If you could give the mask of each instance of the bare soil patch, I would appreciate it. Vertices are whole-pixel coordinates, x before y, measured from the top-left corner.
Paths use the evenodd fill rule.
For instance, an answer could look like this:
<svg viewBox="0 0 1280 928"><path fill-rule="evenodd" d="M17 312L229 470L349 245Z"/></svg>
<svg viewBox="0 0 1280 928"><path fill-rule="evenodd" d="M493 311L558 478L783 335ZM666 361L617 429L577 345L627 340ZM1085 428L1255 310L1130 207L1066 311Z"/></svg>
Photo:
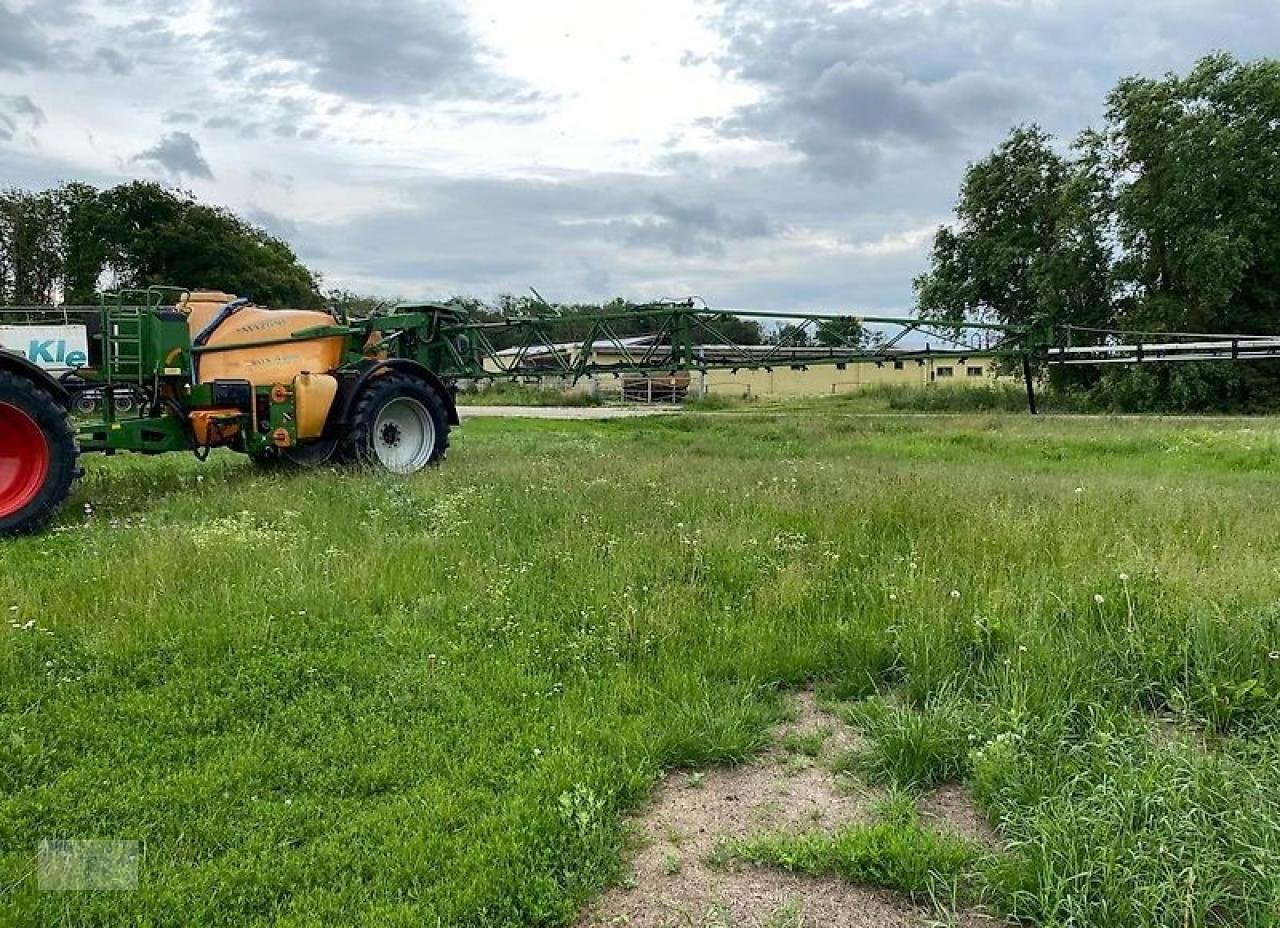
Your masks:
<svg viewBox="0 0 1280 928"><path fill-rule="evenodd" d="M814 878L761 867L713 867L706 860L722 839L743 837L763 831L833 830L844 825L869 823L875 819L873 807L880 791L849 776L832 774L830 760L859 746L863 736L818 706L811 692L794 696L793 718L777 727L771 747L751 763L739 767L670 774L658 790L654 802L636 823L638 847L624 882L608 891L582 915L580 926L634 926L638 928L748 926L795 928L802 926L924 926L938 923L936 915L893 893L832 878ZM925 821L991 846L995 836L961 786L946 786L932 792L920 802Z"/></svg>

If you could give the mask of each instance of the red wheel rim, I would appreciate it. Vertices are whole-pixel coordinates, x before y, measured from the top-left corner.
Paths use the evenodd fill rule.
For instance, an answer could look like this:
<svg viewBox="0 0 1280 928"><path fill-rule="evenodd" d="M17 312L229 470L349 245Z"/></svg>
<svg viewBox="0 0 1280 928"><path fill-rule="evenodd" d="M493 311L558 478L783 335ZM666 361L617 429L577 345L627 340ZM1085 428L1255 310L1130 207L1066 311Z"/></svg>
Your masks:
<svg viewBox="0 0 1280 928"><path fill-rule="evenodd" d="M22 410L13 405L0 402L0 518L17 513L31 503L39 493L48 472L50 455L48 442L35 420Z"/></svg>

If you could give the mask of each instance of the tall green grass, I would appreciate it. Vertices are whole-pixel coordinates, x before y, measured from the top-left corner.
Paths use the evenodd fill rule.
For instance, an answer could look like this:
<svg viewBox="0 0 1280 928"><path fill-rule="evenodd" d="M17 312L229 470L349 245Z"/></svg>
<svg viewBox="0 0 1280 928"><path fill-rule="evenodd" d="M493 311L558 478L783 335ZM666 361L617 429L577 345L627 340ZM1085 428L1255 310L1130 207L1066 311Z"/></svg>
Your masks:
<svg viewBox="0 0 1280 928"><path fill-rule="evenodd" d="M968 781L1009 846L990 893L1006 914L1048 925L1210 925L1274 923L1280 892L1280 523L1274 504L1280 432L1270 426L1038 420L994 414L957 418L868 419L747 412L614 422L471 421L459 434L445 467L406 482L363 474L260 474L229 454L201 466L181 457L89 461L89 474L52 533L0 548L0 917L14 924L559 925L620 872L623 812L640 807L663 768L739 762L761 748L785 687L815 684L849 704L891 693L878 722L862 703L873 751L866 775L917 788L949 777ZM35 845L43 838L123 838L145 843L135 892L39 893L33 873Z"/></svg>
<svg viewBox="0 0 1280 928"><path fill-rule="evenodd" d="M532 406L539 407L552 406L591 407L604 405L606 398L603 394L594 394L584 390L567 390L544 386L496 381L483 386L459 391L456 397L457 404L464 406Z"/></svg>

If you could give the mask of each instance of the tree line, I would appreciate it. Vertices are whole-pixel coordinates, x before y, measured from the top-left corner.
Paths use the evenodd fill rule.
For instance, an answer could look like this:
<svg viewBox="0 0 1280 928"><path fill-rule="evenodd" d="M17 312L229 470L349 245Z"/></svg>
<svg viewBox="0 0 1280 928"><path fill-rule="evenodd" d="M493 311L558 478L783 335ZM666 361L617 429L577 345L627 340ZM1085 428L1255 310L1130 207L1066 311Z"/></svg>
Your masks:
<svg viewBox="0 0 1280 928"><path fill-rule="evenodd" d="M928 270L914 282L920 313L933 317L1155 332L1280 334L1280 60L1245 62L1220 54L1203 58L1185 75L1125 78L1108 94L1102 127L1083 131L1067 149L1037 125L1017 127L992 154L969 167L962 182L954 223L936 231ZM1246 363L1192 362L1126 367L1053 369L1053 388L1085 405L1116 409L1236 410L1280 408L1280 361ZM1092 336L1079 331L1078 343Z"/></svg>
<svg viewBox="0 0 1280 928"><path fill-rule="evenodd" d="M323 303L319 276L304 266L287 243L220 207L199 203L191 194L139 180L102 190L83 183L67 183L44 191L0 190L0 305L93 304L102 288L137 288L198 282L200 286L247 294L264 303L315 308Z"/></svg>

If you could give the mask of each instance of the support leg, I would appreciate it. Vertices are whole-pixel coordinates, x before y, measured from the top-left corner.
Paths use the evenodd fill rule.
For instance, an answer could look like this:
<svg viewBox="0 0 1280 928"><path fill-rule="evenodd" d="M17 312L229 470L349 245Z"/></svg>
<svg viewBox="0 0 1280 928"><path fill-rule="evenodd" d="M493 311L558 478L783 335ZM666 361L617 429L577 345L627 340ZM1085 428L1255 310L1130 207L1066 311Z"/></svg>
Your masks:
<svg viewBox="0 0 1280 928"><path fill-rule="evenodd" d="M1029 355L1023 354L1021 360L1029 413L1034 416L1038 413L1034 388L1033 375Z"/></svg>

